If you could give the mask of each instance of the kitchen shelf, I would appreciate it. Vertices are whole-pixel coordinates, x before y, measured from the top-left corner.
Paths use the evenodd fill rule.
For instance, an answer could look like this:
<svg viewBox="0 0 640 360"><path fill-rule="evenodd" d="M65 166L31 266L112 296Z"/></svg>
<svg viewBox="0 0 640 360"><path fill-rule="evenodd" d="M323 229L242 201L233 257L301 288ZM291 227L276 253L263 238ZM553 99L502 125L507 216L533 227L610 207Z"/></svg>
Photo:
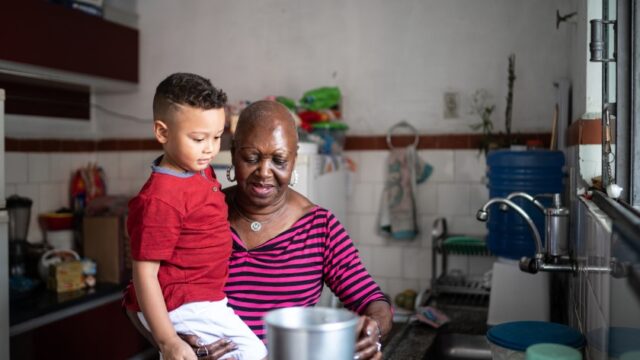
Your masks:
<svg viewBox="0 0 640 360"><path fill-rule="evenodd" d="M432 275L430 296L436 297L444 295L456 297L457 295L461 299L471 299L473 303L488 303L490 289L484 286L484 282L482 278L451 274L448 270L448 259L451 255L474 256L492 256L488 249L484 246L464 244L446 244L445 241L452 236L447 232L447 223L445 218L437 218L434 222L432 233ZM440 258L440 272L438 272L438 258Z"/></svg>

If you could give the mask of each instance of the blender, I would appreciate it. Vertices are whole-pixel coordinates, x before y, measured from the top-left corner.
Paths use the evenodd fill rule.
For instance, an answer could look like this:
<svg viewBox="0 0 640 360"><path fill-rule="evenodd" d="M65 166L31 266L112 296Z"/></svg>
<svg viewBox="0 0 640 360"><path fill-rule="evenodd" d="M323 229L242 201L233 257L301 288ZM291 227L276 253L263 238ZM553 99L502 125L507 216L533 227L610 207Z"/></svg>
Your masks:
<svg viewBox="0 0 640 360"><path fill-rule="evenodd" d="M15 277L25 276L26 270L27 234L28 234L31 208L33 201L29 198L13 195L6 199L6 203L9 219L9 234L10 276Z"/></svg>

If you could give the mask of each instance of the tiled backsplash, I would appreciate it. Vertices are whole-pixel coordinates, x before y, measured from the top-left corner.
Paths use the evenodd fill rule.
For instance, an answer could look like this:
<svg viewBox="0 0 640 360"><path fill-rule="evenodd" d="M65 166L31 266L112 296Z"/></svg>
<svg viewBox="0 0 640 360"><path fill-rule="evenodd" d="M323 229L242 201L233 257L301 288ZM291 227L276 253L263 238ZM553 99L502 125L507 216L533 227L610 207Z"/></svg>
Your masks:
<svg viewBox="0 0 640 360"><path fill-rule="evenodd" d="M346 225L349 232L356 243L367 267L386 293L393 296L407 288L422 289L428 285L431 277L431 227L435 218L442 216L447 218L450 233L479 234L487 233L483 224L475 220L475 212L488 198L488 191L483 181L485 174L485 158L475 150L419 150L419 155L433 167L433 173L426 182L418 186L418 215L421 234L413 241L388 240L376 232L376 221L384 183L385 161L388 151L350 151L346 154L355 161L358 169L353 178ZM69 182L72 171L91 162L95 162L105 170L109 194L135 194L149 175L151 162L159 155L160 151L106 151L78 153L56 152L50 154L39 152L6 152L6 171L7 197L14 193L34 200L28 240L32 242L41 241L43 236L37 224L37 214L50 211L69 205ZM494 259L484 258L451 257L449 269L461 269L464 273L481 274L490 268Z"/></svg>
<svg viewBox="0 0 640 360"><path fill-rule="evenodd" d="M481 235L486 233L485 224L475 220L476 211L488 200L488 190L484 182L485 172L485 157L476 150L419 150L418 155L433 167L433 173L425 183L418 185L417 206L420 233L415 240L395 240L386 238L379 234L376 228L377 219L385 178L385 167L388 151L376 150L372 151L348 151L347 155L357 163L357 170L354 176L351 196L349 200L347 227L359 250L365 265L385 292L392 297L406 289L411 288L417 291L428 287L431 276L431 230L433 222L437 217L446 217L450 233ZM471 258L459 256L450 258L449 269L461 269L464 273L473 275L482 274L491 268L494 258Z"/></svg>
<svg viewBox="0 0 640 360"><path fill-rule="evenodd" d="M30 198L33 202L28 240L32 242L42 241L43 235L36 219L39 213L54 211L62 207L68 207L70 203L69 196L70 180L72 172L81 167L94 162L103 167L106 175L109 194L134 194L140 189L150 172L150 164L160 153L156 151L125 151L121 152L87 152L81 153L71 152L41 153L7 152L5 160L6 186L6 196L16 194Z"/></svg>
<svg viewBox="0 0 640 360"><path fill-rule="evenodd" d="M586 358L592 360L604 360L608 358L603 350L591 344L606 344L609 324L610 294L610 274L581 271L570 281L569 296L569 305L572 311L569 316L570 324L581 331L587 338L588 345L585 350ZM610 256L611 238L611 224L609 218L592 202L578 199L576 219L578 223L576 234L573 238L576 259L581 267L607 265Z"/></svg>
<svg viewBox="0 0 640 360"><path fill-rule="evenodd" d="M579 187L588 187L593 176L599 175L601 171L601 144L582 144L575 146L571 146L566 150L568 172L570 176L571 219L572 223L570 245L581 269L575 276L570 276L568 293L569 323L584 334L588 342L584 352L586 360L609 360L608 351L610 339L610 327L636 325L640 322L640 312L632 294L625 287L626 279L613 279L609 273L586 271L585 268L609 266L612 248L612 227L610 218L592 202L576 196Z"/></svg>

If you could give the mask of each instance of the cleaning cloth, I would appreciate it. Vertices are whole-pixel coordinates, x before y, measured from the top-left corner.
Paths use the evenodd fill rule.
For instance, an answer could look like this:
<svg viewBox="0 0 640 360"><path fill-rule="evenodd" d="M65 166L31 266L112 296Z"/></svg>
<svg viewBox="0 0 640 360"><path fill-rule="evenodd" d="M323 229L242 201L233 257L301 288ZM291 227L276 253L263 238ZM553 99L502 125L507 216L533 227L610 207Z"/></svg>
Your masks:
<svg viewBox="0 0 640 360"><path fill-rule="evenodd" d="M392 149L387 160L387 170L385 186L382 196L379 218L379 228L382 233L397 239L413 239L418 233L416 217L416 200L417 184L423 183L432 173L433 167L418 157L415 146L409 146L405 148Z"/></svg>
<svg viewBox="0 0 640 360"><path fill-rule="evenodd" d="M450 320L446 314L439 310L433 307L429 306L419 307L416 310L416 316L418 320L431 326L436 329L449 322Z"/></svg>

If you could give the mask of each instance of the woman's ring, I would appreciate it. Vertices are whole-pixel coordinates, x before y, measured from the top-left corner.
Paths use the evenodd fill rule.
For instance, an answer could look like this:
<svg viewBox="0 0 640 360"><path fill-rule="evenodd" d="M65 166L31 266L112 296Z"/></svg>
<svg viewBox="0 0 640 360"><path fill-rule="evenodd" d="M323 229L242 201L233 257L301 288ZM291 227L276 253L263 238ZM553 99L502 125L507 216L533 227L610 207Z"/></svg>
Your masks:
<svg viewBox="0 0 640 360"><path fill-rule="evenodd" d="M377 351L380 352L381 350L382 344L380 342L376 342L377 347Z"/></svg>
<svg viewBox="0 0 640 360"><path fill-rule="evenodd" d="M205 357L209 355L208 352L208 350L206 346L201 346L196 349L196 353L197 357Z"/></svg>

